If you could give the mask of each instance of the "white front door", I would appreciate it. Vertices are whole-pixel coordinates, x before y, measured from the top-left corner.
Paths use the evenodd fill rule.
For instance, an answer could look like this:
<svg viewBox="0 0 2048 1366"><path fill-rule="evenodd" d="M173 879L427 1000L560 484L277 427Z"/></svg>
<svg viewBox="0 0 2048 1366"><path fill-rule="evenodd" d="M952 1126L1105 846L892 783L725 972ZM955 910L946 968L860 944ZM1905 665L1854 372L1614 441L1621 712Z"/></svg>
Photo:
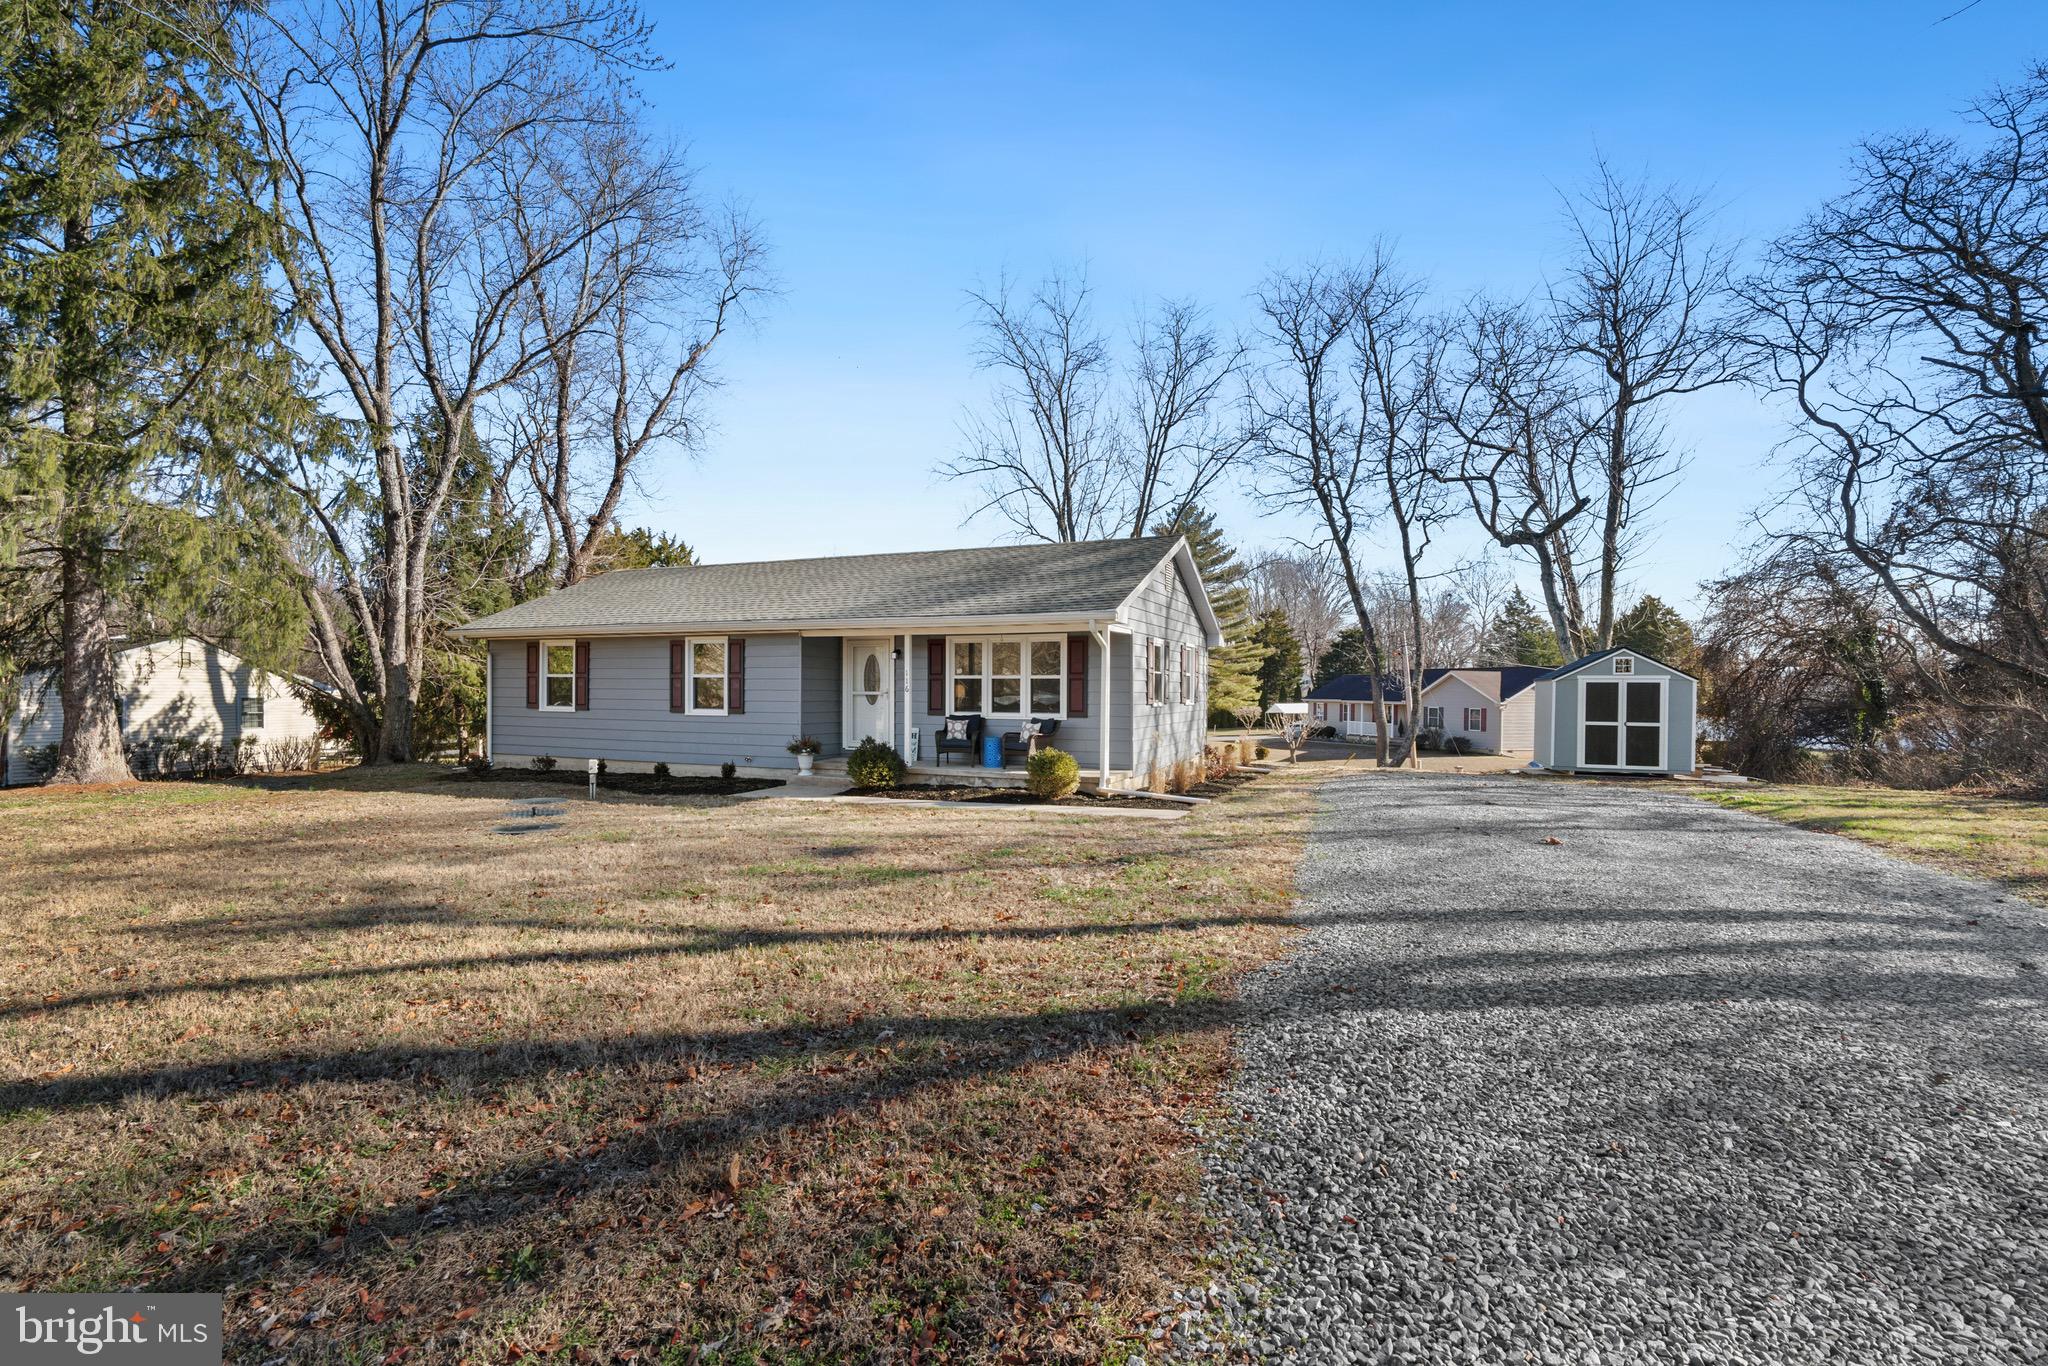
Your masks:
<svg viewBox="0 0 2048 1366"><path fill-rule="evenodd" d="M893 673L890 642L886 639L849 641L846 646L844 675L848 692L845 743L849 750L865 739L872 738L893 744Z"/></svg>

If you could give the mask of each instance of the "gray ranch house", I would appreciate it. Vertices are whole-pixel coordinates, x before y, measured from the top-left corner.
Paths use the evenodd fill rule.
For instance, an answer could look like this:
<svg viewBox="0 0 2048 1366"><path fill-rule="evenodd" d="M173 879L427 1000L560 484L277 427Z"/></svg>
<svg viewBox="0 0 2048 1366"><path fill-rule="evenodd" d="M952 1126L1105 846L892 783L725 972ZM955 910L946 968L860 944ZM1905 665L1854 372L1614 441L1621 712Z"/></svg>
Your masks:
<svg viewBox="0 0 2048 1366"><path fill-rule="evenodd" d="M839 755L871 736L895 746L916 769L969 776L980 756L937 749L949 717L979 717L986 732L1000 735L1034 718L1059 722L1048 743L1077 757L1085 780L1106 788L1143 786L1154 771L1201 755L1206 735L1208 651L1222 644L1219 625L1184 537L1130 539L615 571L471 622L456 633L487 645L487 748L494 764L518 767L543 754L572 765L596 758L627 772L665 762L676 773L711 773L728 761L744 772L774 775L797 765L784 746L802 734L819 740L823 756Z"/></svg>

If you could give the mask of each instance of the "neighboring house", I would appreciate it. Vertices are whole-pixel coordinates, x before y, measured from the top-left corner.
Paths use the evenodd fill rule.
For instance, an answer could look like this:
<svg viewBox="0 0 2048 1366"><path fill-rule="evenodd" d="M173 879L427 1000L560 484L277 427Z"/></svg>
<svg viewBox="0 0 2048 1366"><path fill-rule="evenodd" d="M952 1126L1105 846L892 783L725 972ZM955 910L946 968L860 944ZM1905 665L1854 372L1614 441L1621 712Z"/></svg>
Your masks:
<svg viewBox="0 0 2048 1366"><path fill-rule="evenodd" d="M131 755L191 753L199 749L237 748L246 736L260 747L269 742L316 740L321 726L291 685L306 688L317 686L255 667L229 651L198 638L183 637L117 650L115 658L123 739ZM29 761L32 753L60 743L64 716L55 673L44 669L24 676L0 745L0 771L8 785L39 781L45 774Z"/></svg>
<svg viewBox="0 0 2048 1366"><path fill-rule="evenodd" d="M1375 684L1371 676L1353 673L1336 676L1310 691L1307 698L1311 720L1317 727L1330 726L1342 738L1376 738L1377 732L1374 716ZM1404 684L1401 678L1390 676L1380 680L1385 690L1388 731L1390 735L1406 735L1407 715Z"/></svg>
<svg viewBox="0 0 2048 1366"><path fill-rule="evenodd" d="M1540 667L1514 666L1496 669L1434 668L1424 669L1418 723L1422 730L1439 730L1445 738L1462 738L1473 752L1524 753L1533 751L1533 684L1548 671ZM1337 676L1309 693L1310 717L1319 725L1331 725L1343 738L1368 739L1377 735L1372 706L1376 696L1372 678L1360 673ZM1384 681L1390 735L1406 736L1410 720L1403 679L1389 675Z"/></svg>
<svg viewBox="0 0 2048 1366"><path fill-rule="evenodd" d="M1539 666L1513 666L1491 669L1426 669L1420 701L1420 725L1424 731L1437 730L1446 739L1462 739L1473 751L1491 753L1532 753L1534 749L1534 684L1549 671Z"/></svg>
<svg viewBox="0 0 2048 1366"><path fill-rule="evenodd" d="M1545 768L1563 771L1655 773L1691 773L1696 771L1697 679L1638 651L1617 647L1583 657L1546 675L1534 685L1535 760Z"/></svg>
<svg viewBox="0 0 2048 1366"><path fill-rule="evenodd" d="M1109 787L1141 785L1154 770L1201 755L1206 738L1206 653L1222 643L1219 626L1184 538L1159 536L1122 540L614 571L467 624L456 633L487 644L487 750L496 765L518 766L541 754L576 764L598 757L621 769L644 769L660 761L679 773L710 772L729 761L742 771L784 771L796 765L784 746L798 734L816 737L829 757L874 736L928 767L948 715L980 715L991 733L1017 729L1028 717L1059 720L1052 744L1075 755L1086 779Z"/></svg>

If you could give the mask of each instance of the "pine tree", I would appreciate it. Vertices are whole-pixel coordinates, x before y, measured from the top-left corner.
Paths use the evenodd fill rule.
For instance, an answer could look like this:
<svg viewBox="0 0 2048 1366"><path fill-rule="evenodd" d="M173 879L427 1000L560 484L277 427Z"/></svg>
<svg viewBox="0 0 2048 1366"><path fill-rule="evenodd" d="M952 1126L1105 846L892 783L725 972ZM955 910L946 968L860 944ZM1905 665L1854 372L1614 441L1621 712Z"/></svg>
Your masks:
<svg viewBox="0 0 2048 1366"><path fill-rule="evenodd" d="M1263 712L1276 702L1298 700L1302 670L1301 647L1283 611L1272 609L1261 615L1254 624L1252 636L1263 653L1258 676L1258 705Z"/></svg>
<svg viewBox="0 0 2048 1366"><path fill-rule="evenodd" d="M207 51L225 49L226 12L203 2L140 7L121 0L17 0L0 48L0 408L9 460L0 472L0 562L47 585L46 615L53 617L64 725L54 782L125 781L112 641L122 615L139 606L167 618L222 595L221 583L250 575L266 562L235 513L239 453L257 440L256 423L287 408L292 388L280 321L264 283L274 226L242 190L258 179L257 163L206 62Z"/></svg>
<svg viewBox="0 0 2048 1366"><path fill-rule="evenodd" d="M596 572L659 567L686 567L696 563L693 548L676 536L642 527L623 530L614 527L600 538L593 550L592 559Z"/></svg>
<svg viewBox="0 0 2048 1366"><path fill-rule="evenodd" d="M1551 624L1517 586L1489 626L1482 640L1479 663L1481 667L1496 668L1511 665L1528 665L1555 668L1563 663Z"/></svg>
<svg viewBox="0 0 2048 1366"><path fill-rule="evenodd" d="M1321 657L1317 660L1314 672L1314 684L1319 687L1337 677L1347 674L1371 676L1373 669L1371 653L1362 630L1357 627L1350 627L1338 633Z"/></svg>
<svg viewBox="0 0 2048 1366"><path fill-rule="evenodd" d="M1697 651L1692 628L1678 612L1653 595L1644 595L1616 620L1613 644L1632 649L1680 669L1691 670Z"/></svg>
<svg viewBox="0 0 2048 1366"><path fill-rule="evenodd" d="M1222 724L1217 713L1228 714L1257 704L1263 710L1261 679L1267 649L1256 633L1250 610L1249 572L1222 535L1211 512L1192 506L1173 522L1157 525L1153 534L1184 534L1208 593L1226 644L1208 655L1207 695L1212 724Z"/></svg>

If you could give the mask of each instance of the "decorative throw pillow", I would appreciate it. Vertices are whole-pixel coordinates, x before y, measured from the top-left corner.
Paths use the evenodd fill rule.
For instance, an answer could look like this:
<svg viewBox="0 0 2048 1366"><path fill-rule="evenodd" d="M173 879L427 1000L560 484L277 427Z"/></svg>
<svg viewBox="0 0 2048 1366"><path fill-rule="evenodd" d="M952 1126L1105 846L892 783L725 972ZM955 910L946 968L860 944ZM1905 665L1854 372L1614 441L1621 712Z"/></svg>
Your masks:
<svg viewBox="0 0 2048 1366"><path fill-rule="evenodd" d="M1023 722L1021 732L1021 738L1028 741L1041 735L1041 723L1035 719Z"/></svg>
<svg viewBox="0 0 2048 1366"><path fill-rule="evenodd" d="M960 741L968 738L969 719L949 717L945 721L946 732L946 739L954 741Z"/></svg>

